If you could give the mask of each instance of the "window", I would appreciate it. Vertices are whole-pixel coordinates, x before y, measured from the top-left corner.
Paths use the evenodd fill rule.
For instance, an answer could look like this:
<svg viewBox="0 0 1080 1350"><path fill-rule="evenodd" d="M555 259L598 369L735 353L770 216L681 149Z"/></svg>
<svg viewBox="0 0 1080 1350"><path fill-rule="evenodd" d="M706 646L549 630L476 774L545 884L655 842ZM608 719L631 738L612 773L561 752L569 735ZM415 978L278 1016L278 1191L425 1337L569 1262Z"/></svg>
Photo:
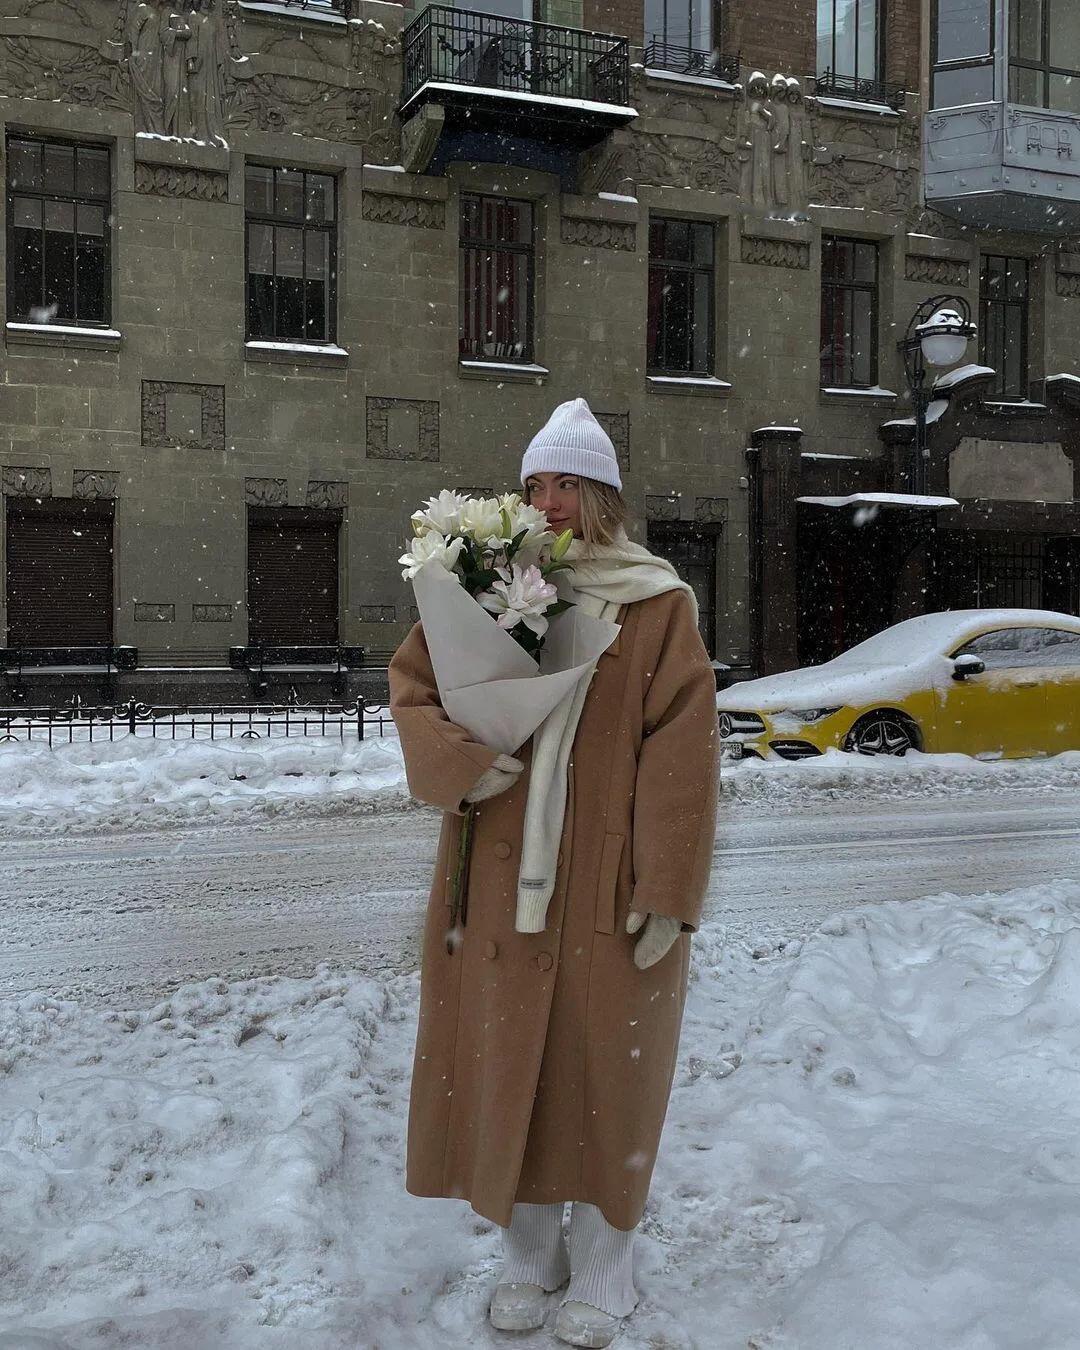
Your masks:
<svg viewBox="0 0 1080 1350"><path fill-rule="evenodd" d="M712 51L712 0L645 0L645 45L653 42L661 44L666 48L692 49L705 53Z"/></svg>
<svg viewBox="0 0 1080 1350"><path fill-rule="evenodd" d="M284 168L247 165L246 176L247 339L311 343L335 341L336 330L336 182L331 175Z"/></svg>
<svg viewBox="0 0 1080 1350"><path fill-rule="evenodd" d="M9 322L104 326L109 322L109 248L110 154L105 147L13 136L7 140L8 277L6 314Z"/></svg>
<svg viewBox="0 0 1080 1350"><path fill-rule="evenodd" d="M308 508L248 508L248 644L295 645L334 645L338 639L338 548L341 512Z"/></svg>
<svg viewBox="0 0 1080 1350"><path fill-rule="evenodd" d="M1029 293L1029 262L1022 258L985 254L982 259L980 287L980 321L981 361L996 371L994 392L1002 398L1022 398L1027 396L1028 305Z"/></svg>
<svg viewBox="0 0 1080 1350"><path fill-rule="evenodd" d="M113 502L105 501L86 502L64 499L9 498L7 506L6 588L7 592L8 644L13 647L77 647L112 644L113 627Z"/></svg>
<svg viewBox="0 0 1080 1350"><path fill-rule="evenodd" d="M650 221L647 335L647 366L650 373L712 375L714 355L715 232L713 224L674 219L654 218Z"/></svg>
<svg viewBox="0 0 1080 1350"><path fill-rule="evenodd" d="M988 670L1054 666L1080 666L1080 634L1067 630L1047 628L1021 627L994 631L981 635L966 644L953 655L972 654L981 658Z"/></svg>
<svg viewBox="0 0 1080 1350"><path fill-rule="evenodd" d="M821 382L823 388L870 387L876 383L877 351L878 249L875 243L835 236L822 235Z"/></svg>
<svg viewBox="0 0 1080 1350"><path fill-rule="evenodd" d="M1080 115L1080 7L1075 0L1012 0L1009 30L1009 101L1029 106L1051 108Z"/></svg>
<svg viewBox="0 0 1080 1350"><path fill-rule="evenodd" d="M533 208L530 202L464 193L461 200L459 290L459 352L461 359L517 361L524 362L533 360L534 231Z"/></svg>
<svg viewBox="0 0 1080 1350"><path fill-rule="evenodd" d="M940 108L992 101L994 97L994 0L936 0L932 22L933 48L932 107Z"/></svg>
<svg viewBox="0 0 1080 1350"><path fill-rule="evenodd" d="M817 0L817 73L851 80L876 82L882 80L882 29L879 0Z"/></svg>
<svg viewBox="0 0 1080 1350"><path fill-rule="evenodd" d="M647 526L647 545L650 550L672 563L680 577L692 587L698 604L700 633L707 651L713 656L716 645L716 617L717 549L721 527L717 525L664 521L650 521Z"/></svg>

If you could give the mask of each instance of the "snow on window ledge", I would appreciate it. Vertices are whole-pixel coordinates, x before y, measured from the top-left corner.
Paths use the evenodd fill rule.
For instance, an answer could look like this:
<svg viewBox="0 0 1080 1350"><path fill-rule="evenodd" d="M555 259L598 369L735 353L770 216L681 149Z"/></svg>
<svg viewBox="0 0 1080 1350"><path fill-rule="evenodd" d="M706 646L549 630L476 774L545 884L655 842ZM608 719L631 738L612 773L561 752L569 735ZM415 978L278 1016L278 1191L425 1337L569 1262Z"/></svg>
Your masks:
<svg viewBox="0 0 1080 1350"><path fill-rule="evenodd" d="M899 119L901 114L886 104L826 95L815 95L815 100L820 109L827 111L831 109L844 113L862 113L891 120Z"/></svg>
<svg viewBox="0 0 1080 1350"><path fill-rule="evenodd" d="M733 83L715 76L704 76L694 75L647 66L643 68L646 80L676 85L709 89L734 95L742 89L741 84Z"/></svg>
<svg viewBox="0 0 1080 1350"><path fill-rule="evenodd" d="M458 362L459 375L464 378L487 379L502 382L527 382L543 384L550 373L548 368L540 364L528 362L511 362L463 359Z"/></svg>
<svg viewBox="0 0 1080 1350"><path fill-rule="evenodd" d="M51 345L106 350L118 350L124 336L118 329L44 323L7 322L5 326L8 343L21 341L38 345Z"/></svg>
<svg viewBox="0 0 1080 1350"><path fill-rule="evenodd" d="M309 20L344 27L348 25L344 16L334 11L326 0L310 0L304 5L291 4L272 0L240 0L241 10L285 16L302 20Z"/></svg>
<svg viewBox="0 0 1080 1350"><path fill-rule="evenodd" d="M895 400L898 396L896 392L877 386L871 387L823 387L821 391L822 395L828 397L845 397L864 398L884 400Z"/></svg>
<svg viewBox="0 0 1080 1350"><path fill-rule="evenodd" d="M263 340L249 340L244 343L245 358L249 360L261 360L294 364L342 366L348 362L349 352L335 343L300 343Z"/></svg>
<svg viewBox="0 0 1080 1350"><path fill-rule="evenodd" d="M731 383L714 376L688 375L671 376L665 375L647 375L647 386L650 391L661 393L707 394L726 394L732 389Z"/></svg>

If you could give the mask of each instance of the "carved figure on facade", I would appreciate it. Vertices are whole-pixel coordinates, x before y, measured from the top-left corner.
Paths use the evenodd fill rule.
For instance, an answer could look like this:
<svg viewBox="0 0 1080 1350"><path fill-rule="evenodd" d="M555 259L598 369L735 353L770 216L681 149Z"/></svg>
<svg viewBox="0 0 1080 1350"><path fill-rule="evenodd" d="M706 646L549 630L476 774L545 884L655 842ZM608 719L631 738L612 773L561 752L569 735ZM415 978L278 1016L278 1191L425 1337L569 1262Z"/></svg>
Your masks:
<svg viewBox="0 0 1080 1350"><path fill-rule="evenodd" d="M754 71L747 83L746 137L750 153L746 162L748 178L743 195L755 208L765 211L774 203L773 158L775 152L774 131L775 115L769 104L769 84L763 71Z"/></svg>
<svg viewBox="0 0 1080 1350"><path fill-rule="evenodd" d="M246 73L247 58L233 53L222 9L223 0L186 0L178 7L165 0L141 0L132 7L127 33L127 53L125 61L132 84L137 131L226 147L226 126L229 119L227 81Z"/></svg>
<svg viewBox="0 0 1080 1350"><path fill-rule="evenodd" d="M812 158L813 148L813 137L800 82L795 77L787 77L786 82L786 100L788 107L788 128L786 173L787 177L787 201L796 212L803 213L808 203L807 166Z"/></svg>

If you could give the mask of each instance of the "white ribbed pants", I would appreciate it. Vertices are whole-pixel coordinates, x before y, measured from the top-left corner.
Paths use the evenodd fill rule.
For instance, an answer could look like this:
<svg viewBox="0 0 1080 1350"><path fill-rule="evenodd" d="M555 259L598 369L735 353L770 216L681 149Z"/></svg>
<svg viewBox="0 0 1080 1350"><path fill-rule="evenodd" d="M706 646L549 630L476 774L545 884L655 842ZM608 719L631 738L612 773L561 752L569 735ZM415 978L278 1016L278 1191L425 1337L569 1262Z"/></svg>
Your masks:
<svg viewBox="0 0 1080 1350"><path fill-rule="evenodd" d="M563 1239L563 1204L514 1204L510 1227L504 1230L505 1265L499 1283L533 1283L549 1291L559 1288L570 1274L570 1283L563 1300L584 1302L618 1318L629 1314L638 1303L633 1282L632 1259L634 1230L622 1231L611 1226L597 1207L583 1202L572 1203L568 1255Z"/></svg>

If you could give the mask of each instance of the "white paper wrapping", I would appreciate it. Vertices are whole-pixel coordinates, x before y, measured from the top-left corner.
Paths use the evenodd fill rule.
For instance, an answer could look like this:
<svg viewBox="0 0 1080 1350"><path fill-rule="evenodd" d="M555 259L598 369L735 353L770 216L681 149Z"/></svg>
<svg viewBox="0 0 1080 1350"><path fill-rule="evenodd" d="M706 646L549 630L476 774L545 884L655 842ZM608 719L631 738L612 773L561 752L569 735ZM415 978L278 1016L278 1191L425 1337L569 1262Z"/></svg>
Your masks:
<svg viewBox="0 0 1080 1350"><path fill-rule="evenodd" d="M614 640L620 625L587 615L576 605L551 620L539 664L522 649L510 633L498 627L492 616L463 588L457 576L433 561L420 569L413 580L414 592L443 707L452 721L465 728L474 739L501 753L512 754L519 749ZM561 597L572 598L572 590L564 572L555 574Z"/></svg>

